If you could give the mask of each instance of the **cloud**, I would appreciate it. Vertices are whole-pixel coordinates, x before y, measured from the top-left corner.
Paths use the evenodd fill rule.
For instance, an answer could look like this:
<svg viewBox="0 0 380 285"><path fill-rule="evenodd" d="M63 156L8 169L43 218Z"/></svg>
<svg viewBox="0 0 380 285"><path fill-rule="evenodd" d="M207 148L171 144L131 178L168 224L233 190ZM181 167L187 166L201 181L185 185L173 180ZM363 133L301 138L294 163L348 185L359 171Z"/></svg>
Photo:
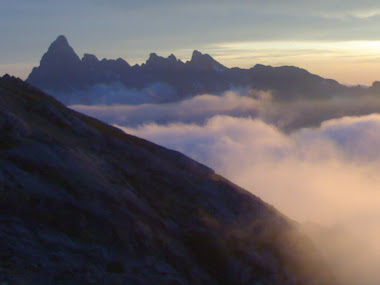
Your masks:
<svg viewBox="0 0 380 285"><path fill-rule="evenodd" d="M338 19L343 20L347 20L351 18L364 19L368 19L379 16L380 15L380 11L379 7L375 7L367 6L368 7L363 7L355 9L342 10L338 11L330 12L326 12L321 16L328 18Z"/></svg>
<svg viewBox="0 0 380 285"><path fill-rule="evenodd" d="M259 119L224 116L214 116L201 125L197 124L173 123L162 125L152 123L132 128L120 127L127 132L150 140L170 148L178 150L211 167L226 177L272 204L282 212L302 223L310 222L322 225L323 230L316 230L312 226L313 237L328 257L329 262L335 262L335 271L346 284L378 284L380 278L376 265L380 262L380 247L378 243L380 236L380 178L377 173L380 166L380 153L378 149L380 141L380 115L375 114L361 117L344 117L323 122L320 127L303 129L287 134L277 128Z"/></svg>
<svg viewBox="0 0 380 285"><path fill-rule="evenodd" d="M317 200L324 201L324 197L350 197L350 190L361 195L371 195L377 190L380 199L380 181L377 177L376 169L380 164L380 154L377 149L380 142L380 115L372 115L363 117L347 117L324 122L320 128L314 129L303 129L288 136L275 127L257 119L247 118L236 118L228 116L214 116L203 125L176 123L165 125L160 125L153 123L133 128L120 127L125 131L153 141L159 144L184 152L199 161L212 167L235 182L254 191L266 200L272 202L291 216L299 220L309 220L326 223L331 221L331 214L342 206L342 211L336 213L335 222L345 221L347 217L343 209L353 201L357 204L358 200L343 199L337 205L335 198L329 215L323 216L330 210L326 208L323 214L318 207L309 207L309 203L313 204ZM300 191L295 197L302 197L306 193L313 194L314 198L300 204L298 209L294 208L293 195L288 196L290 190L294 194ZM330 193L322 189L338 188ZM275 181L271 181L273 177L282 178L277 180L280 184ZM304 211L299 210L304 207Z"/></svg>
<svg viewBox="0 0 380 285"><path fill-rule="evenodd" d="M380 262L380 247L378 243L380 236L380 178L377 173L380 166L380 114L380 100L375 96L360 97L338 96L328 100L302 100L278 103L272 100L270 92L245 89L226 92L220 95L206 94L178 102L167 104L156 104L104 106L72 106L72 108L113 124L130 133L182 152L214 169L221 174L265 200L290 217L308 226L304 227L325 254L344 284L376 284L380 282L377 266Z"/></svg>
<svg viewBox="0 0 380 285"><path fill-rule="evenodd" d="M73 105L72 108L78 111L98 118L112 124L125 125L133 126L150 122L163 123L173 122L196 123L202 123L207 119L213 116L221 114L229 115L238 117L251 116L257 116L270 101L271 96L269 92L250 90L243 90L240 92L229 91L220 96L207 94L194 97L189 99L174 103L160 104L145 104L134 106L125 105L103 106Z"/></svg>
<svg viewBox="0 0 380 285"><path fill-rule="evenodd" d="M94 106L84 105L72 105L71 108L109 123L124 126L135 126L152 122L163 124L176 122L202 124L208 119L218 115L228 115L234 117L246 117L259 118L265 122L276 126L282 130L289 131L305 127L318 126L324 121L334 118L339 118L343 116L366 115L380 111L380 99L375 96L361 97L359 101L357 97L336 97L330 100L306 100L301 100L289 102L277 102L272 100L271 91L264 91L248 89L235 89L219 95L206 94L193 97L179 102L160 104L122 105L98 105ZM135 102L147 100L147 90L140 91L131 91L126 95L116 91L106 96L110 98L120 95L119 102L125 99ZM104 94L104 89L100 89L99 94ZM154 90L153 94L161 94Z"/></svg>

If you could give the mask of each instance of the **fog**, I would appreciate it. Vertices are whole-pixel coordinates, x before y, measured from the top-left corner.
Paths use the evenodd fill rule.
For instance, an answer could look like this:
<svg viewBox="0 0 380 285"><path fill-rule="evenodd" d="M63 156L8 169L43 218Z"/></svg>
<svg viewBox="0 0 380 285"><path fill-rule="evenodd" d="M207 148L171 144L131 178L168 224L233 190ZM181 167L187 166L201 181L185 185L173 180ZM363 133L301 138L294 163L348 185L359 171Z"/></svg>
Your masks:
<svg viewBox="0 0 380 285"><path fill-rule="evenodd" d="M147 139L172 149L178 150L211 167L216 171L274 206L289 217L297 221L315 242L344 284L380 284L380 274L376 268L380 261L380 177L378 173L380 166L380 115L375 113L380 107L378 98L336 98L326 101L300 101L280 104L272 101L270 93L250 90L228 92L218 96L207 94L180 102L168 104L149 104L134 106L73 106L73 108L111 123L127 132Z"/></svg>
<svg viewBox="0 0 380 285"><path fill-rule="evenodd" d="M343 272L340 277L345 280L344 284L378 284L380 276L377 271L377 265L380 260L380 210L380 178L378 171L380 164L380 155L378 148L380 141L380 114L361 117L348 117L324 122L320 128L300 130L289 135L285 134L275 127L258 119L244 118L236 118L229 116L215 116L202 125L177 123L165 125L149 124L135 128L122 128L127 132L150 140L162 145L178 150L211 167L224 176L262 198L290 217L305 225L307 230L321 247L330 261L335 261L340 267L335 266L337 273Z"/></svg>
<svg viewBox="0 0 380 285"><path fill-rule="evenodd" d="M71 108L91 116L94 116L109 123L132 126L140 125L146 123L153 122L163 124L173 122L196 123L204 123L206 119L222 114L236 117L257 116L261 113L271 100L271 93L253 90L245 90L241 91L232 91L224 92L221 96L208 94L196 96L192 98L173 103L159 104L151 104L147 103L138 105L96 105L92 106L88 105L73 105Z"/></svg>
<svg viewBox="0 0 380 285"><path fill-rule="evenodd" d="M320 128L312 129L303 129L288 135L283 133L277 128L258 119L246 118L236 118L229 116L216 116L210 119L203 125L176 123L165 125L149 124L133 128L119 127L129 133L139 136L184 153L201 162L210 166L220 173L243 187L247 188L291 217L301 221L311 221L326 224L344 223L349 219L358 219L364 209L366 215L371 205L377 206L380 196L380 177L376 174L380 163L380 153L377 148L380 143L380 115L370 115L363 117L347 117L324 122Z"/></svg>
<svg viewBox="0 0 380 285"><path fill-rule="evenodd" d="M98 118L108 123L126 126L135 126L152 122L162 124L177 122L202 124L208 119L218 115L227 115L235 117L246 117L259 118L265 122L276 126L282 130L289 132L304 127L317 127L325 120L347 116L367 115L380 111L380 99L375 96L347 97L339 97L323 100L302 100L283 102L272 100L272 92L248 89L237 89L217 94L204 94L173 103L152 103L151 99L147 100L147 90L139 91L129 91L121 97L130 100L133 93L133 104L115 104L111 105L101 101L96 105L71 105L70 107L78 111ZM118 89L114 86L118 92L103 97L111 98L124 91ZM161 92L157 85L152 93L157 97ZM101 88L98 93L94 98L101 98ZM104 89L105 94L110 91L108 89Z"/></svg>

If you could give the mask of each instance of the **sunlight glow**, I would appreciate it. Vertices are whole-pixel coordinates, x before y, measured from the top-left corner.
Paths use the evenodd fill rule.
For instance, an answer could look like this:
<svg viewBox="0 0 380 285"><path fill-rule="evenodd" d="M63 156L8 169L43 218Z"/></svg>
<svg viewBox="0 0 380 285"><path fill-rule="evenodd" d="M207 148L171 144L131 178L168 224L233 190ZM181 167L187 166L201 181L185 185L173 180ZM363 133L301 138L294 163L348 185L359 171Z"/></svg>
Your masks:
<svg viewBox="0 0 380 285"><path fill-rule="evenodd" d="M213 55L215 59L230 67L235 66L249 68L257 63L275 66L292 65L307 69L311 72L319 75L337 80L345 84L363 84L370 85L376 80L380 80L380 41L332 41L328 42L318 41L272 41L262 42L226 42L208 46L205 51Z"/></svg>

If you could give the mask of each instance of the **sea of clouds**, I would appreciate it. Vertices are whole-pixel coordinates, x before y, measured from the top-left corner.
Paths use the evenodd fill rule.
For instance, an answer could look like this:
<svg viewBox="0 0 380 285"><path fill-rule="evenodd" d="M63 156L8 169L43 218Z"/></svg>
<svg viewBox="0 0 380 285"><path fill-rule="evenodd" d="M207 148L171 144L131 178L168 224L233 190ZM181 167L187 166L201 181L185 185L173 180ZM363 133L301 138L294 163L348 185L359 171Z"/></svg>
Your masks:
<svg viewBox="0 0 380 285"><path fill-rule="evenodd" d="M212 168L217 172L271 204L291 218L299 222L315 241L330 262L335 264L335 273L347 284L380 284L380 274L376 268L380 261L380 175L380 114L380 101L376 98L338 98L322 101L273 102L269 93L255 90L234 90L218 96L207 94L174 103L108 106L104 105L93 106L77 105L72 108L112 124L131 134L139 136L169 148L180 151Z"/></svg>

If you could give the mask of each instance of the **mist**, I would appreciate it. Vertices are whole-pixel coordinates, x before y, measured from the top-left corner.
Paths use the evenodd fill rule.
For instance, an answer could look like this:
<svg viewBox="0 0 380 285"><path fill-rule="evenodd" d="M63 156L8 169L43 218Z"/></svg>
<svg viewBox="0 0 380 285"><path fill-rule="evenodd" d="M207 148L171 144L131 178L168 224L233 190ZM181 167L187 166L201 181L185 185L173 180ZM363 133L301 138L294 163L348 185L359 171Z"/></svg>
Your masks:
<svg viewBox="0 0 380 285"><path fill-rule="evenodd" d="M380 114L380 100L375 97L336 97L326 100L301 100L289 102L277 102L273 100L270 92L246 89L229 91L219 95L205 94L175 103L107 106L103 105L93 106L77 105L72 108L117 126L126 132L152 141L169 148L177 150L211 167L217 172L256 195L299 223L301 228L312 238L343 284L380 284L380 274L376 268L380 261L380 211L380 178L378 171L380 164Z"/></svg>
<svg viewBox="0 0 380 285"><path fill-rule="evenodd" d="M202 124L208 119L216 115L229 115L235 117L257 116L271 103L271 93L267 92L247 89L238 91L229 91L219 95L205 94L197 96L177 102L171 103L158 104L146 103L138 105L72 105L71 108L83 113L96 117L109 123L121 125L135 126L152 122L163 124L174 122L193 123Z"/></svg>
<svg viewBox="0 0 380 285"><path fill-rule="evenodd" d="M380 276L377 271L377 265L380 260L380 245L378 241L380 237L380 178L378 174L380 163L380 155L378 148L380 141L380 114L360 117L347 117L326 121L318 128L308 128L299 130L290 134L286 134L274 126L257 119L249 118L236 118L229 116L214 116L202 125L178 123L163 125L152 123L133 128L121 127L124 131L147 139L170 148L178 150L211 167L224 176L271 204L291 218L301 223L330 262L334 262L335 273L347 284L378 284Z"/></svg>
<svg viewBox="0 0 380 285"><path fill-rule="evenodd" d="M309 99L286 101L280 101L273 99L271 92L246 88L228 90L220 94L203 94L175 102L168 103L162 102L158 103L147 99L146 90L134 91L133 95L134 103L120 103L106 104L107 101L89 105L85 104L76 104L69 106L73 109L112 124L127 126L136 126L149 123L167 124L175 122L203 124L209 119L217 115L228 115L234 117L245 117L258 118L269 124L274 125L286 132L291 132L298 129L308 127L317 127L325 120L347 116L360 116L380 112L380 99L376 96L337 96L330 99ZM129 91L121 97L129 99L132 93ZM160 94L158 86L152 94ZM112 98L112 95L104 95L105 98ZM121 88L120 92L126 91ZM104 92L109 92L107 88Z"/></svg>

